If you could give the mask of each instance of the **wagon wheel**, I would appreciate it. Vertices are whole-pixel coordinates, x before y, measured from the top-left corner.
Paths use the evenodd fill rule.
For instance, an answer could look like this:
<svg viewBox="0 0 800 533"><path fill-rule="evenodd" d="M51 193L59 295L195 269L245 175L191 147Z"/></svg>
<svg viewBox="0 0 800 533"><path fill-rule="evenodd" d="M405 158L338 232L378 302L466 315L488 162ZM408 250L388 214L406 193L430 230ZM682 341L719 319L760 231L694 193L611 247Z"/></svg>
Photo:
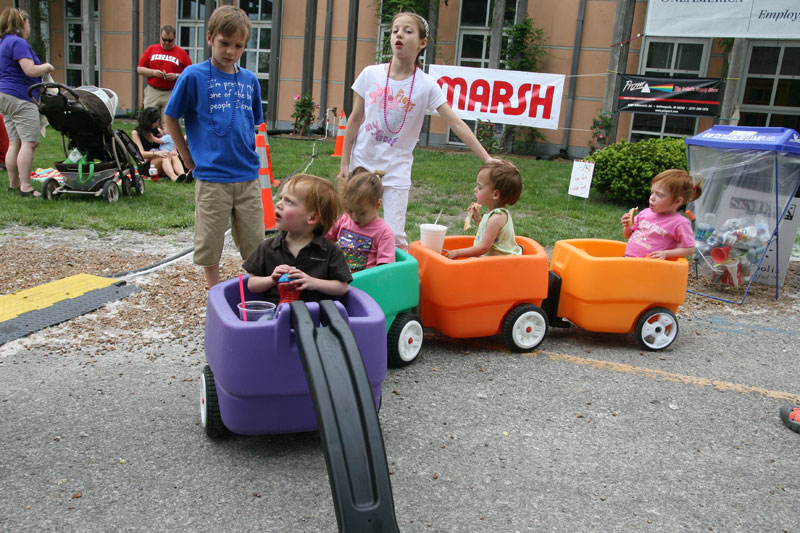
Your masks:
<svg viewBox="0 0 800 533"><path fill-rule="evenodd" d="M408 365L416 360L422 345L423 339L423 329L419 318L413 314L407 313L399 313L393 322L387 334L388 362L390 366L400 368Z"/></svg>
<svg viewBox="0 0 800 533"><path fill-rule="evenodd" d="M104 183L102 193L103 198L110 203L114 203L119 200L120 192L119 187L113 179L109 179Z"/></svg>
<svg viewBox="0 0 800 533"><path fill-rule="evenodd" d="M225 426L222 420L220 412L213 373L207 364L201 376L201 403L200 407L201 423L209 437L218 437L230 434L230 432Z"/></svg>
<svg viewBox="0 0 800 533"><path fill-rule="evenodd" d="M519 352L525 352L535 349L545 338L547 331L547 316L541 308L531 304L522 304L512 309L504 320L502 328L502 335L505 342L512 351Z"/></svg>
<svg viewBox="0 0 800 533"><path fill-rule="evenodd" d="M58 195L55 191L58 187L58 183L56 179L50 178L43 183L41 190L42 196L47 200L53 200L57 199Z"/></svg>
<svg viewBox="0 0 800 533"><path fill-rule="evenodd" d="M671 345L677 336L678 332L678 323L676 317L670 310L663 308L652 308L643 313L637 321L635 329L636 338L641 347L649 351L656 351L664 349Z"/></svg>

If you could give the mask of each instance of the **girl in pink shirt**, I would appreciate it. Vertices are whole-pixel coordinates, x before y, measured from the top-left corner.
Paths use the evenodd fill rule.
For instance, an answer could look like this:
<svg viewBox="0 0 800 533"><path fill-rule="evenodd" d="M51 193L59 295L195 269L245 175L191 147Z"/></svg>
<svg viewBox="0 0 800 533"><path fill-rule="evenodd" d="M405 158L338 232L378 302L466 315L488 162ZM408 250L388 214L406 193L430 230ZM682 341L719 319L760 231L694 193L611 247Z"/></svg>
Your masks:
<svg viewBox="0 0 800 533"><path fill-rule="evenodd" d="M624 235L628 240L625 253L625 257L644 257L658 259L686 257L694 252L695 243L690 221L676 211L687 202L696 200L701 194L702 188L699 181L695 184L687 171L676 169L669 169L657 175L652 182L648 208L636 215L631 212L625 213L621 219Z"/></svg>
<svg viewBox="0 0 800 533"><path fill-rule="evenodd" d="M354 272L382 264L395 262L395 243L394 234L389 224L377 215L382 203L383 190L382 179L384 173L380 171L370 172L361 167L357 167L353 171L350 178L345 184L341 199L346 213L339 218L325 237L337 243L344 253L350 271Z"/></svg>

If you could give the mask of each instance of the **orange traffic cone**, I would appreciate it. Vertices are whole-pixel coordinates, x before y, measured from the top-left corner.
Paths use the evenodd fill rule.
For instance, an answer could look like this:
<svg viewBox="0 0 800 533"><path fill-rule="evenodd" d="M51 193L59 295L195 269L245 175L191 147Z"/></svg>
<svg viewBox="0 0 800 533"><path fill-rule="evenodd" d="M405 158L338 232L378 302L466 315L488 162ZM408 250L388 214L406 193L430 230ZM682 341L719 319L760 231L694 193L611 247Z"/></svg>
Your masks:
<svg viewBox="0 0 800 533"><path fill-rule="evenodd" d="M332 157L341 157L342 155L343 145L347 122L346 115L343 109L340 113L338 124L338 129L334 154L333 152Z"/></svg>
<svg viewBox="0 0 800 533"><path fill-rule="evenodd" d="M266 126L263 122L259 127L259 132L256 136L256 151L260 157L259 179L261 190L262 202L264 213L264 226L265 232L276 230L276 225L272 195L272 172L266 133Z"/></svg>
<svg viewBox="0 0 800 533"><path fill-rule="evenodd" d="M273 188L280 186L280 180L275 180L274 175L272 170L271 159L271 155L269 141L267 133L266 125L267 124L263 123L259 125L259 134L263 135L266 141L266 154L268 165L270 181Z"/></svg>

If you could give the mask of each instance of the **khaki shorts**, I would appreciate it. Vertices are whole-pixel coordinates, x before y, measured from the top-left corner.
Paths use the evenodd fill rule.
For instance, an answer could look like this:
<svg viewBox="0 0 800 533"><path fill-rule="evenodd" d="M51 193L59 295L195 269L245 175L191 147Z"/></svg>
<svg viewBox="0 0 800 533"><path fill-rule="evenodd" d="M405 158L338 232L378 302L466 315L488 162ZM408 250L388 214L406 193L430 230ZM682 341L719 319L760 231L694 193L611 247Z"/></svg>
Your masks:
<svg viewBox="0 0 800 533"><path fill-rule="evenodd" d="M0 114L3 115L6 128L10 140L19 140L27 142L38 142L40 137L41 126L39 113L37 105L30 101L25 101L8 94L0 92Z"/></svg>
<svg viewBox="0 0 800 533"><path fill-rule="evenodd" d="M148 84L146 84L144 90L143 108L153 107L158 109L160 114L162 115L171 95L172 90L162 90L156 89Z"/></svg>
<svg viewBox="0 0 800 533"><path fill-rule="evenodd" d="M195 183L195 226L193 262L200 266L209 267L218 265L223 251L225 233L230 220L232 229L232 235L243 260L247 259L265 237L264 218L259 179L246 182L224 183L210 182L198 179Z"/></svg>

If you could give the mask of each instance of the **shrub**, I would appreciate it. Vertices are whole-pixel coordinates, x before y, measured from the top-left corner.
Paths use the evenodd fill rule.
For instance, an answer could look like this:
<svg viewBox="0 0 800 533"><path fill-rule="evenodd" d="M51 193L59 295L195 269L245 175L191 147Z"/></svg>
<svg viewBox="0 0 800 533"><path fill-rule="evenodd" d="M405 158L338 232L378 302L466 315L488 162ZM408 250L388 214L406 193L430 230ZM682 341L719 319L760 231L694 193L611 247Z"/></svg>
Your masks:
<svg viewBox="0 0 800 533"><path fill-rule="evenodd" d="M483 121L478 118L476 129L476 137L487 152L491 154L497 150L498 144L495 135L495 125L491 122Z"/></svg>
<svg viewBox="0 0 800 533"><path fill-rule="evenodd" d="M652 179L659 173L670 168L688 169L686 149L682 138L665 138L661 139L650 139L633 143L621 141L594 153L586 159L595 163L592 186L612 201L628 204L640 202L649 196Z"/></svg>

